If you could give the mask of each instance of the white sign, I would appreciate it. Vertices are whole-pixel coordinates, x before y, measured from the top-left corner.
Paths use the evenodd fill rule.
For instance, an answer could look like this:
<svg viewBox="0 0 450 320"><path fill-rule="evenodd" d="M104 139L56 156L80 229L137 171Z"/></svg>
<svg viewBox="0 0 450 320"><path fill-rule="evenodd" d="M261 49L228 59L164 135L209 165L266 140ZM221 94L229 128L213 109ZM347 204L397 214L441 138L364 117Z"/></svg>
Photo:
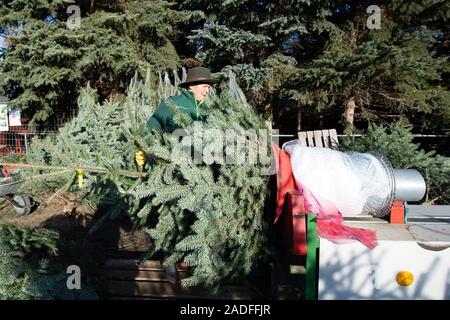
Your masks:
<svg viewBox="0 0 450 320"><path fill-rule="evenodd" d="M16 108L12 108L14 109L9 110L9 126L21 126L21 116L20 109Z"/></svg>
<svg viewBox="0 0 450 320"><path fill-rule="evenodd" d="M8 115L7 104L4 104L0 103L0 131L9 131L8 120Z"/></svg>

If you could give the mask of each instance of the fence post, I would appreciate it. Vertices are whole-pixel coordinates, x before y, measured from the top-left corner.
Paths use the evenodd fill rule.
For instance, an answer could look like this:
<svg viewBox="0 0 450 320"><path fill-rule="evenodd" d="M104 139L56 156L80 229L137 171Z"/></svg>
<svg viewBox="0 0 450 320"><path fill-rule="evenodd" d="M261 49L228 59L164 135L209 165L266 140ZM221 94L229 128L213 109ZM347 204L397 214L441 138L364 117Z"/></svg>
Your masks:
<svg viewBox="0 0 450 320"><path fill-rule="evenodd" d="M28 150L27 151L28 147L27 134L25 131L24 136L25 151L26 154Z"/></svg>

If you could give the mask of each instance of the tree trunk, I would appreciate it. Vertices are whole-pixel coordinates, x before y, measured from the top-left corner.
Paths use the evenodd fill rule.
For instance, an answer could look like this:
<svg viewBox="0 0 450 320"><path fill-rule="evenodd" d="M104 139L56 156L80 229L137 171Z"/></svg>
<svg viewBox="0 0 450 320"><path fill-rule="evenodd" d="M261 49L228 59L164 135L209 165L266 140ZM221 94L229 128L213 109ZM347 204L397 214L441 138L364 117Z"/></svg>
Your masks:
<svg viewBox="0 0 450 320"><path fill-rule="evenodd" d="M345 127L344 132L348 134L350 134L354 132L354 115L356 107L357 107L356 102L354 97L351 97L346 103L344 115L344 125Z"/></svg>
<svg viewBox="0 0 450 320"><path fill-rule="evenodd" d="M297 132L301 131L301 110L300 105L297 109Z"/></svg>

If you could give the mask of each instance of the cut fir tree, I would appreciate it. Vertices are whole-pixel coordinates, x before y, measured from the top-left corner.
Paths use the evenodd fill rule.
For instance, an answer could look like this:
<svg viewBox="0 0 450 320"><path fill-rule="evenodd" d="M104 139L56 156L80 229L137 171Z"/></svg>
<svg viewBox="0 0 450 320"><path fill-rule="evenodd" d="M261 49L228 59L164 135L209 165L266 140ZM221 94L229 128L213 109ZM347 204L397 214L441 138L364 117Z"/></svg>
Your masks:
<svg viewBox="0 0 450 320"><path fill-rule="evenodd" d="M64 127L55 137L33 141L27 161L34 167L22 190L37 196L42 192L50 190L56 194L64 191L75 192L94 208L103 210L107 205L109 210L103 217L114 217L124 212L130 215L133 220L144 228L153 241L148 257L158 252L163 252L167 258L164 262L166 266L181 261L192 267L192 276L181 281L184 286L202 285L211 288L216 288L225 281L240 279L249 273L251 269L266 252L266 233L263 211L267 190L268 151L270 147L270 140L264 120L255 113L236 84L234 76L230 75L230 82L220 95L212 94L208 97L203 110L204 122L195 122L177 110L167 97L178 90L166 81L160 81L158 87L153 86L149 76L143 84L135 79L131 83L126 97L122 100L111 100L101 104L96 103L94 91L86 90L79 98L79 115ZM148 129L146 122L161 99L166 99L166 103L175 111L174 121L178 129L173 132ZM137 150L141 162L143 153L147 161L142 165L137 165L134 158Z"/></svg>

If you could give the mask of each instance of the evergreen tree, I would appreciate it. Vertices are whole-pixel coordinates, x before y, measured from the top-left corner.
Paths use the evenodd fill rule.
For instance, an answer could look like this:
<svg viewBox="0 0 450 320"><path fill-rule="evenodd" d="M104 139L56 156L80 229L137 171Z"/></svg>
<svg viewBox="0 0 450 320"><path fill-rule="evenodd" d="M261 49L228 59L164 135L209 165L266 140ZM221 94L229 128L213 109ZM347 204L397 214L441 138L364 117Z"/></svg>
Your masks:
<svg viewBox="0 0 450 320"><path fill-rule="evenodd" d="M178 63L178 56L168 38L178 13L172 11L167 2L161 0L141 1L70 1L66 0L48 1L29 1L15 0L0 2L0 35L8 37L9 46L1 49L0 72L0 93L8 95L12 100L9 104L22 108L24 117L29 117L35 122L42 122L54 118L70 117L75 114L76 100L80 89L88 83L97 90L100 100L104 100L112 94L123 94L136 69L143 75L150 66L160 69L175 68ZM78 29L76 25L76 11L67 11L71 5L77 5L80 10L81 18Z"/></svg>
<svg viewBox="0 0 450 320"><path fill-rule="evenodd" d="M225 77L229 69L235 73L251 104L268 117L276 110L281 98L280 91L285 85L289 75L296 71L299 63L295 58L292 51L292 44L302 34L306 31L310 16L322 22L328 7L333 1L322 1L323 5L312 5L314 8L307 12L309 1L244 1L240 0L218 1L187 0L178 2L180 9L190 12L197 12L188 22L190 27L195 27L189 37L191 46L196 48L198 58ZM275 115L274 121L278 120Z"/></svg>
<svg viewBox="0 0 450 320"><path fill-rule="evenodd" d="M66 283L68 275L66 271L67 266L62 265L57 262L59 235L54 231L42 228L30 229L20 227L16 225L0 223L0 300L19 300L42 299L46 300L59 299L95 299L97 296L92 287L83 282L80 290L73 291L68 289Z"/></svg>
<svg viewBox="0 0 450 320"><path fill-rule="evenodd" d="M396 122L387 126L383 126L374 124L370 124L368 129L364 136L356 139L348 137L343 139L340 148L346 151L352 150L358 152L364 152L377 151L387 157L395 169L408 169L410 168L419 170L425 179L427 188L427 193L424 201L429 204L448 204L450 201L450 158L439 155L434 151L426 152L413 142L412 125L402 122Z"/></svg>
<svg viewBox="0 0 450 320"><path fill-rule="evenodd" d="M400 118L406 118L415 125L415 130L441 132L448 127L449 120L448 61L448 20L450 13L448 1L437 0L421 1L377 1L377 5L380 10L380 29L371 28L374 12L366 11L373 3L369 1L272 1L240 0L218 1L186 0L179 2L179 7L185 10L202 12L205 18L199 21L200 14L196 14L191 21L198 21L196 30L192 31L190 39L204 63L219 71L232 68L254 104L261 110L270 104L276 121L278 109L288 114L288 122L296 118L291 115L297 110L297 130L316 129L330 124L318 123L319 117L313 114L321 114L334 127L345 128L347 132L353 132L357 128L365 128L369 120L386 122ZM342 114L342 127L336 123L336 116Z"/></svg>
<svg viewBox="0 0 450 320"><path fill-rule="evenodd" d="M379 29L369 29L371 16L377 13L366 13L369 3L365 1L357 1L349 2L329 18L334 23L328 34L322 52L294 75L292 84L302 89L292 96L304 105L315 105L317 109L336 109L343 113L343 126L346 132L352 133L357 125L363 129L369 121L388 123L395 119L405 119L414 124L415 130L422 132L440 133L447 129L450 119L450 110L447 105L450 98L448 87L444 80L448 75L450 65L447 57L438 52L437 48L443 45L443 37L448 30L442 25L450 16L450 8L447 1L407 1L399 0L378 3L380 10Z"/></svg>
<svg viewBox="0 0 450 320"><path fill-rule="evenodd" d="M256 138L259 129L265 129L265 123L247 103L243 94L231 76L230 89L225 89L221 95L213 95L206 103L208 108L202 111L207 119L202 125L203 129L202 146L195 143L183 145L199 133L199 125L172 106L169 99L165 102L175 110L175 123L183 130L181 136L161 131L150 131L146 123L160 99L176 93L177 88L163 81L155 89L149 76L145 83L132 80L126 98L106 101L103 105L96 103L92 92L85 92L79 99L80 114L64 127L57 136L32 142L26 161L34 167L21 191L36 195L44 191L60 192L65 191L77 192L94 206L109 204L110 211L105 218L126 212L138 223L143 226L153 240L153 244L148 256L161 251L167 254L166 266L181 260L195 268L191 277L182 281L186 286L201 285L215 288L224 281L245 276L264 253L266 233L262 212L267 192L267 179L263 174L270 144L269 137ZM135 150L142 150L149 160L141 167L134 162ZM195 162L195 155L205 155L204 161ZM233 134L231 139L224 140L226 129ZM83 185L77 175L82 169ZM250 158L259 155L263 162ZM227 162L220 155L227 155ZM182 135L188 139L180 141ZM226 152L230 148L236 152Z"/></svg>
<svg viewBox="0 0 450 320"><path fill-rule="evenodd" d="M162 87L160 91L150 90L150 73L147 73L147 85L143 86L136 79L132 80L126 97L112 97L103 103L99 103L97 93L89 87L83 90L78 98L79 112L76 118L69 122L55 135L50 135L45 139L34 139L26 155L26 161L34 165L28 173L25 183L21 187L21 192L29 194L34 198L43 200L42 194L48 191L53 192L47 203L63 192L75 192L83 199L88 206L95 210L101 207L105 207L109 210L104 216L112 218L117 216L124 210L133 210L133 205L139 204L129 200L127 192L136 183L136 179L142 176L134 159L134 154L139 147L139 143L145 144L144 140L140 138L148 134L145 123L154 110L154 105L163 94L167 95L169 91ZM130 135L127 141L124 136L125 131Z"/></svg>

